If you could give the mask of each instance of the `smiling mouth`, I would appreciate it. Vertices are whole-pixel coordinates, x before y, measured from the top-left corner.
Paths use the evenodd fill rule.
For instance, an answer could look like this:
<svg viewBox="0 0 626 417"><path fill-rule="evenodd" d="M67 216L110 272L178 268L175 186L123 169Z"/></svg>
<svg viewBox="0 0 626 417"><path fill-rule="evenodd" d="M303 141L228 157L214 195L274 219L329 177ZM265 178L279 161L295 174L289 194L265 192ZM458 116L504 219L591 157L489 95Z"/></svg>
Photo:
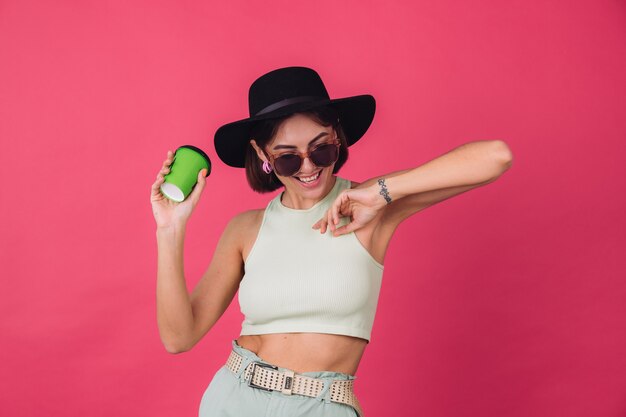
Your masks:
<svg viewBox="0 0 626 417"><path fill-rule="evenodd" d="M301 182L307 184L305 183L309 183L313 182L318 179L321 174L321 171L318 171L318 172L313 175L312 175L305 177L302 176L298 177L296 176L295 178L299 180Z"/></svg>

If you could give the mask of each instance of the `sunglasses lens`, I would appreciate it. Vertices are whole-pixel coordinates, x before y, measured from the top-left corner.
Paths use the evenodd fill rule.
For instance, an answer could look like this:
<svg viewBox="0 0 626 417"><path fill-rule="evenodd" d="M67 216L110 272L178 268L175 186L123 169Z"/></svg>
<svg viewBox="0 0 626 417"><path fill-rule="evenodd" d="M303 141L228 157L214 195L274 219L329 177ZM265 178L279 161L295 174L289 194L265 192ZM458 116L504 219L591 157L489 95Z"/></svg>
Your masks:
<svg viewBox="0 0 626 417"><path fill-rule="evenodd" d="M316 166L321 167L326 167L331 165L337 160L338 156L338 147L333 144L326 144L318 147L313 151L312 151L310 156L312 161Z"/></svg>
<svg viewBox="0 0 626 417"><path fill-rule="evenodd" d="M288 153L277 157L274 161L274 166L278 174L282 176L292 176L300 170L303 159L299 154ZM318 167L326 167L332 165L338 158L338 147L334 144L324 144L314 149L310 154L311 161Z"/></svg>
<svg viewBox="0 0 626 417"><path fill-rule="evenodd" d="M300 168L302 160L299 155L295 154L287 154L279 157L275 159L274 164L278 174L282 176L290 176L296 173Z"/></svg>

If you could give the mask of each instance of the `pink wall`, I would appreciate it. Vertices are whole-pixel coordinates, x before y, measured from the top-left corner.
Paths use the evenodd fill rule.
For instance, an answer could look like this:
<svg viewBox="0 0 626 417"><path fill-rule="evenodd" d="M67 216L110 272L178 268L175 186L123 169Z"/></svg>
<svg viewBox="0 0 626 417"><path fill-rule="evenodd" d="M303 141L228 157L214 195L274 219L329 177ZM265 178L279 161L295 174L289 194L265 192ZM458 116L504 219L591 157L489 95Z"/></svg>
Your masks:
<svg viewBox="0 0 626 417"><path fill-rule="evenodd" d="M469 140L504 139L515 155L514 167L496 182L425 210L401 225L390 247L373 337L357 373L356 391L368 416L624 416L626 412L626 308L625 261L626 5L619 0L382 2L342 1L291 2L119 1L4 1L0 2L0 132L2 160L0 331L0 413L4 416L195 416L203 390L226 358L242 319L236 299L219 323L192 351L179 355L167 354L159 339L155 314L156 240L148 193L167 150L188 143L204 148L216 165L187 233L185 273L191 290L210 263L211 255L226 222L241 210L263 207L273 195L257 195L247 188L243 171L225 166L216 156L212 138L217 126L247 116L247 87L258 75L280 66L301 65L317 68L333 97L370 93L377 97L378 111L370 131L352 150L351 158L340 174L356 181L395 170L415 167Z"/></svg>

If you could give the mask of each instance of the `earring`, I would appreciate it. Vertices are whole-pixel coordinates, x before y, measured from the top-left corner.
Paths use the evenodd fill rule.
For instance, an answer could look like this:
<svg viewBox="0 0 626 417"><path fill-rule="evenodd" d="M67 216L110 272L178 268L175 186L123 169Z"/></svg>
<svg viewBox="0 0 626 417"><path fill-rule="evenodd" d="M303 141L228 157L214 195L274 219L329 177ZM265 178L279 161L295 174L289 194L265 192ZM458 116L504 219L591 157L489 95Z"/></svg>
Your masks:
<svg viewBox="0 0 626 417"><path fill-rule="evenodd" d="M270 174L272 170L272 168L268 161L264 161L263 164L262 168L265 173Z"/></svg>

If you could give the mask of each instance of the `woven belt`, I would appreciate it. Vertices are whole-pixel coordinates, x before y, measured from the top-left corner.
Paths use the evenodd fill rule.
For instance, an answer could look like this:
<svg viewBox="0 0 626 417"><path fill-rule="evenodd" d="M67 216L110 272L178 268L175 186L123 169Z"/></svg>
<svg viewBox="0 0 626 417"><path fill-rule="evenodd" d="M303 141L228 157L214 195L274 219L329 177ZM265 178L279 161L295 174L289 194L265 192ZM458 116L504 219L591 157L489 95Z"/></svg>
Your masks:
<svg viewBox="0 0 626 417"><path fill-rule="evenodd" d="M243 375L245 381L247 381L249 386L270 391L279 391L287 395L297 394L317 398L324 386L324 380L303 375L298 374L291 370L279 371L278 367L257 361L249 363ZM363 413L359 402L353 391L353 386L354 380L334 380L329 388L331 401L346 404L353 407L357 412L359 417L363 417ZM226 366L234 373L238 373L244 358L234 350L231 350Z"/></svg>

